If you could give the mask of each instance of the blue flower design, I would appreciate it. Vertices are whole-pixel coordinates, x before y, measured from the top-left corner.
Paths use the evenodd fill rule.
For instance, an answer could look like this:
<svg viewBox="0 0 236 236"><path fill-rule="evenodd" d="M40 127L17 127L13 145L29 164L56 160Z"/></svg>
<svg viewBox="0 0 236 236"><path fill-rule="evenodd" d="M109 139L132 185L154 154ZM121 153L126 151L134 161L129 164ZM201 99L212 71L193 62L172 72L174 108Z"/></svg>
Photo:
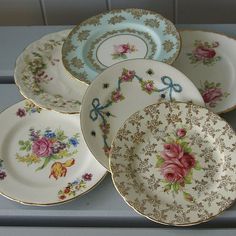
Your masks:
<svg viewBox="0 0 236 236"><path fill-rule="evenodd" d="M69 141L69 143L73 145L74 147L78 147L77 146L79 143L77 139L75 138L70 138Z"/></svg>
<svg viewBox="0 0 236 236"><path fill-rule="evenodd" d="M52 138L56 137L56 134L50 130L46 130L44 134L44 136L48 138Z"/></svg>

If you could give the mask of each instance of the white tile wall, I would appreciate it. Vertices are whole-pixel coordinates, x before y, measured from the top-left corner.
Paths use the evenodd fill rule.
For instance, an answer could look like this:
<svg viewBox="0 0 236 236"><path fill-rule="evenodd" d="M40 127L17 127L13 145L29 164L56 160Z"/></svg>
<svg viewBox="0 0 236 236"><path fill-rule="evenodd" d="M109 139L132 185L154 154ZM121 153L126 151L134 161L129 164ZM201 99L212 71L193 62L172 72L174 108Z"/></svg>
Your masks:
<svg viewBox="0 0 236 236"><path fill-rule="evenodd" d="M41 25L45 24L54 25L61 25L76 24L87 18L107 10L117 8L142 8L156 11L168 18L176 23L236 23L236 0L0 0L0 26L15 25Z"/></svg>
<svg viewBox="0 0 236 236"><path fill-rule="evenodd" d="M47 19L47 23L50 25L61 25L76 24L86 19L87 18L105 11L107 10L107 7L106 0L44 0L45 10L45 14Z"/></svg>
<svg viewBox="0 0 236 236"><path fill-rule="evenodd" d="M111 2L111 8L142 8L155 11L161 14L170 20L174 21L174 0L110 0Z"/></svg>
<svg viewBox="0 0 236 236"><path fill-rule="evenodd" d="M41 8L39 0L0 0L0 26L9 25L40 25L44 24Z"/></svg>
<svg viewBox="0 0 236 236"><path fill-rule="evenodd" d="M177 22L175 23L236 23L236 1L234 0L176 0L177 14Z"/></svg>

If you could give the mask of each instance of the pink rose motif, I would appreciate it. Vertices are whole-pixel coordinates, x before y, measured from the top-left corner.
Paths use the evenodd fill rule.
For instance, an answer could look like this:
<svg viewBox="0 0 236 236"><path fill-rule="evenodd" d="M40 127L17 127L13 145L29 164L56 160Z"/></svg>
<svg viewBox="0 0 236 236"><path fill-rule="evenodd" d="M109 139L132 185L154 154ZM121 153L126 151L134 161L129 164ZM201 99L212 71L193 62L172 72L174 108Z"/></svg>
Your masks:
<svg viewBox="0 0 236 236"><path fill-rule="evenodd" d="M182 164L178 159L171 159L165 161L161 168L161 173L167 181L173 183L175 182L182 183L184 182L184 178L187 174L187 171Z"/></svg>
<svg viewBox="0 0 236 236"><path fill-rule="evenodd" d="M203 46L199 46L195 49L194 54L194 55L198 60L209 59L213 58L216 54L215 50L211 48L208 48Z"/></svg>
<svg viewBox="0 0 236 236"><path fill-rule="evenodd" d="M186 130L183 128L181 128L177 130L176 135L181 138L185 136L186 134Z"/></svg>
<svg viewBox="0 0 236 236"><path fill-rule="evenodd" d="M120 78L121 80L127 82L127 81L131 81L134 77L135 73L135 71L128 70L124 69Z"/></svg>
<svg viewBox="0 0 236 236"><path fill-rule="evenodd" d="M165 160L169 160L174 158L179 159L183 156L184 153L182 147L178 144L164 144L164 149L162 153L162 155Z"/></svg>
<svg viewBox="0 0 236 236"><path fill-rule="evenodd" d="M121 54L130 53L130 49L128 44L123 44L119 45L114 45L114 49L116 53Z"/></svg>
<svg viewBox="0 0 236 236"><path fill-rule="evenodd" d="M196 162L194 157L192 157L194 156L188 153L184 153L181 159L180 160L181 164L183 165L186 170L189 170L195 166Z"/></svg>
<svg viewBox="0 0 236 236"><path fill-rule="evenodd" d="M115 90L117 91L113 91L112 94L112 101L117 102L118 102L118 101L123 99L123 95L121 94L120 90Z"/></svg>
<svg viewBox="0 0 236 236"><path fill-rule="evenodd" d="M214 107L216 101L220 100L220 99L223 95L223 94L220 88L210 88L206 90L202 93L202 96L205 103L209 103L210 108L211 107Z"/></svg>
<svg viewBox="0 0 236 236"><path fill-rule="evenodd" d="M33 143L32 148L33 153L39 157L47 157L51 155L52 153L52 147L53 145L51 141L44 137L39 139L38 139Z"/></svg>
<svg viewBox="0 0 236 236"><path fill-rule="evenodd" d="M92 176L94 176L90 173L87 173L83 175L82 178L86 181L91 181L92 180Z"/></svg>
<svg viewBox="0 0 236 236"><path fill-rule="evenodd" d="M145 86L146 90L149 92L151 92L154 88L153 83L147 83Z"/></svg>

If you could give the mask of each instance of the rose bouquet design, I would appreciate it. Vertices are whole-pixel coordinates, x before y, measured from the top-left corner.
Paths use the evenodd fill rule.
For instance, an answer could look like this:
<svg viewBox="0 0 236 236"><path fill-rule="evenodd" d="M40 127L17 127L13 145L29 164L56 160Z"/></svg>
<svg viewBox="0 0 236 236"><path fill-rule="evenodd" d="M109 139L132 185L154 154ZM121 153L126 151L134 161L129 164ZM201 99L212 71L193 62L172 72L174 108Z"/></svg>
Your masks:
<svg viewBox="0 0 236 236"><path fill-rule="evenodd" d="M51 172L49 177L53 177L56 179L66 176L67 171L67 167L72 166L75 162L74 158L68 159L64 163L58 161L62 159L71 157L79 151L76 148L79 143L78 139L80 134L76 133L73 137L68 138L65 134L63 130L59 129L54 132L48 128L43 132L40 130L36 131L33 127L29 131L29 139L25 141L21 139L18 143L20 147L19 150L25 152L25 155L16 154L16 159L20 162L27 163L28 166L33 164L42 163L36 170L37 171L44 169L49 163L54 161L51 167ZM76 150L69 151L74 148Z"/></svg>
<svg viewBox="0 0 236 236"><path fill-rule="evenodd" d="M194 49L191 53L187 53L188 56L191 63L192 64L204 63L202 64L204 65L211 66L215 64L217 61L221 60L221 57L216 55L215 47L216 49L219 45L219 43L217 42L210 43L206 42L202 42L201 40L195 40L194 47L195 47Z"/></svg>
<svg viewBox="0 0 236 236"><path fill-rule="evenodd" d="M126 44L114 45L114 51L111 55L113 60L118 59L127 59L127 55L125 54L131 54L133 52L137 51L137 50L134 45L130 45L129 43Z"/></svg>
<svg viewBox="0 0 236 236"><path fill-rule="evenodd" d="M161 174L164 178L163 182L164 184L164 191L167 192L172 191L175 193L182 191L185 199L190 202L194 201L193 197L188 193L184 190L185 184L191 184L192 180L193 170L197 170L198 171L202 169L199 163L196 159L193 153L191 148L186 140L186 136L187 132L185 128L179 128L175 134L173 139L171 136L163 146L163 151L157 156L157 160L156 167L160 169Z"/></svg>
<svg viewBox="0 0 236 236"><path fill-rule="evenodd" d="M231 94L228 93L223 91L221 87L222 86L221 83L217 83L205 81L203 85L201 85L200 91L204 101L206 104L207 105L212 108L216 106L218 102L222 101L223 98L225 98Z"/></svg>

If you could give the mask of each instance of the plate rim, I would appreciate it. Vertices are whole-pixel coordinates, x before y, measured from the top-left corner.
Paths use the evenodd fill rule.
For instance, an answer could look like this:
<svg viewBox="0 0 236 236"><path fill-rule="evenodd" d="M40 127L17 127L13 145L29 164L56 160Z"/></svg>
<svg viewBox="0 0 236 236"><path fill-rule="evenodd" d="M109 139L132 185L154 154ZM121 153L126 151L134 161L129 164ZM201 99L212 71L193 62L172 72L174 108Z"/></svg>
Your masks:
<svg viewBox="0 0 236 236"><path fill-rule="evenodd" d="M140 8L130 7L128 8L115 8L111 10L105 11L102 12L86 19L75 26L68 35L67 38L68 39L76 32L78 28L93 18L97 17L101 17L110 13L118 13L122 11L143 11L148 12L152 14L162 18L167 22L171 24L175 27L175 35L179 44L176 51L176 54L168 64L171 65L175 62L180 55L181 50L182 46L182 41L181 36L178 29L176 27L174 23L166 17L159 13L153 10L146 9ZM67 65L65 57L64 48L65 43L64 42L61 50L62 52L62 62L66 70L72 77L72 79L78 80L88 85L89 85L94 81L86 80L82 80L76 77ZM94 77L96 78L99 73L102 73L100 72ZM137 59L139 58L135 58L133 59ZM143 59L147 59L149 58L145 58ZM117 63L112 64L113 65Z"/></svg>
<svg viewBox="0 0 236 236"><path fill-rule="evenodd" d="M14 202L21 203L19 204L30 206L37 206L41 207L58 205L62 205L68 202L70 202L76 199L78 199L87 193L88 193L93 190L104 180L108 173L108 171L102 166L104 169L104 173L98 181L90 188L78 195L76 195L70 199L54 201L49 203L42 203L23 201L21 200L12 196L10 196L6 194L2 191L0 189L0 195ZM18 105L23 104L27 101L32 102L26 99L23 99L8 106L0 111L0 116L5 112L13 107ZM46 112L51 112L48 110L43 110ZM3 160L3 159L0 155L0 159ZM90 151L91 155L92 157L93 155ZM96 161L95 157L94 159L93 157L94 161ZM82 135L82 131L81 129L81 133ZM86 147L87 145L85 141ZM0 149L1 151L2 149L2 148ZM98 164L100 164L99 161ZM63 113L58 113L61 114Z"/></svg>
<svg viewBox="0 0 236 236"><path fill-rule="evenodd" d="M28 50L35 44L41 41L41 40L45 40L46 37L48 37L52 36L56 34L60 34L67 33L67 36L65 35L67 37L71 31L73 29L72 28L66 29L54 32L47 33L42 36L39 38L31 42L25 46L17 57L14 63L14 71L13 75L15 84L17 86L18 90L23 97L28 100L35 104L37 106L43 109L45 109L51 111L55 111L64 114L80 114L80 111L69 112L63 111L56 109L56 110L49 106L44 106L43 104L36 101L32 98L28 97L24 91L22 90L22 86L18 83L19 79L17 79L18 62L22 59L21 58L26 51L27 50ZM65 68L64 72L70 76L69 80L70 79L75 79ZM78 83L83 82L77 80ZM62 62L62 64L64 68L64 64ZM67 32L68 30L68 34Z"/></svg>
<svg viewBox="0 0 236 236"><path fill-rule="evenodd" d="M102 72L96 76L95 80L92 81L92 82L86 91L82 99L82 103L80 117L80 123L82 132L84 137L85 142L91 152L95 158L103 167L107 169L108 172L112 172L110 170L109 161L107 165L109 167L107 168L104 164L100 159L101 158L97 158L98 155L92 150L90 148L91 144L87 141L86 135L84 135L86 133L85 128L83 124L84 111L83 104L87 103L86 102L86 97L89 92L92 88L93 84L98 83L96 81L104 72L108 70L112 70L113 67L119 64L124 63L124 61L120 61L122 62L118 62L107 68ZM137 61L142 60L155 62L169 66L174 69L176 70L182 75L187 78L188 78L183 72L170 65L163 62L157 61L153 59L138 58L126 60L126 61ZM195 88L196 87L191 80L189 78L189 80ZM198 89L196 88L196 89L199 93L200 98L201 96L201 95ZM114 137L113 137L111 141L113 141ZM203 100L202 98L203 103L205 104ZM123 125L123 122L122 123Z"/></svg>
<svg viewBox="0 0 236 236"><path fill-rule="evenodd" d="M225 33L215 30L196 29L182 28L180 28L178 29L181 40L181 50L183 47L183 36L180 34L183 32L195 32L208 33L212 33L218 35L222 37L225 37L228 41L228 39L233 40L235 41L235 45L236 43L236 36L230 36ZM235 101L235 105L232 106L228 108L218 112L214 112L219 115L227 113L236 109L236 103ZM181 51L176 59L176 62L180 56ZM236 81L236 76L235 79Z"/></svg>
<svg viewBox="0 0 236 236"><path fill-rule="evenodd" d="M198 225L202 223L207 222L213 219L222 214L228 209L232 207L235 204L236 200L236 195L235 198L230 205L229 205L217 214L210 217L204 220L183 224L178 224L168 223L157 220L145 215L145 214L138 210L128 202L126 197L122 195L122 194L116 185L115 180L114 174L112 171L112 167L111 169L112 163L111 159L112 151L109 156L109 164L112 182L119 195L122 197L126 204L132 208L132 209L140 215L156 223L158 223L164 225L179 227L187 227L195 225ZM154 105L167 104L171 103L178 104L189 104L185 102L175 101L170 102L166 101L160 101L162 102L157 102L147 106L144 108L135 112L124 121L117 132L118 133L119 131L130 118L133 115L142 111L147 107L153 106ZM236 132L233 128L231 124L228 122L222 117L212 111L211 111L205 107L196 104L190 103L188 103L200 109L208 110L211 114L216 115L220 118L220 120L228 124L231 129L232 130L233 130L235 136L236 136ZM111 148L112 150L116 136L115 137L112 141Z"/></svg>

